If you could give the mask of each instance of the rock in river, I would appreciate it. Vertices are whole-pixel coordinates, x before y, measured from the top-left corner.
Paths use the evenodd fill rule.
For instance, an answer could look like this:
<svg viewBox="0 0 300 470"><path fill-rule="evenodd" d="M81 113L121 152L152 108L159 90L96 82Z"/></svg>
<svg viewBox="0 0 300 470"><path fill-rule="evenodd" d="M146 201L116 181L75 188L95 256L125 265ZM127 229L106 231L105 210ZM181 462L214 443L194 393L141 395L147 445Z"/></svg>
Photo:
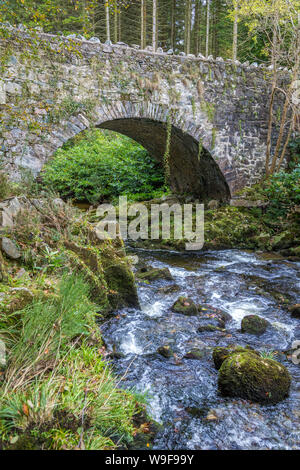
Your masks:
<svg viewBox="0 0 300 470"><path fill-rule="evenodd" d="M219 371L218 387L220 392L223 396L243 398L255 402L263 404L275 404L288 397L291 380L288 370L281 364L273 360L259 357L251 352L241 352L243 353L233 354L224 361Z"/></svg>
<svg viewBox="0 0 300 470"><path fill-rule="evenodd" d="M248 315L243 318L241 325L241 330L243 333L247 333L256 335L260 335L264 333L270 324L268 321L256 315Z"/></svg>
<svg viewBox="0 0 300 470"><path fill-rule="evenodd" d="M190 299L186 297L179 297L179 299L173 304L172 309L173 312L178 313L189 316L193 316L198 314L198 309L195 303Z"/></svg>

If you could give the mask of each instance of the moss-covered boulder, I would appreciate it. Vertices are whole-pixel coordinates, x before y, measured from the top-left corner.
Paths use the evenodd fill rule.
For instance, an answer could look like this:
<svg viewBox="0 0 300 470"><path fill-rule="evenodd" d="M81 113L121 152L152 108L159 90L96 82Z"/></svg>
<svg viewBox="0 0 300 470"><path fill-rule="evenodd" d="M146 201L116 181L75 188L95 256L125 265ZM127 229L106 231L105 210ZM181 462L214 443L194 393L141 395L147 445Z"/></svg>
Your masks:
<svg viewBox="0 0 300 470"><path fill-rule="evenodd" d="M256 335L260 335L264 333L270 324L268 321L256 315L248 315L243 318L241 325L241 331L244 333L252 334Z"/></svg>
<svg viewBox="0 0 300 470"><path fill-rule="evenodd" d="M259 357L260 357L260 354L256 351L251 349L249 346L243 347L236 345L230 345L232 346L224 347L218 347L214 348L213 353L213 358L214 364L217 370L219 370L225 360L235 354L246 352L253 354Z"/></svg>
<svg viewBox="0 0 300 470"><path fill-rule="evenodd" d="M173 312L178 313L189 316L193 316L198 314L198 309L195 303L190 299L186 297L179 297L179 299L173 304L172 309Z"/></svg>
<svg viewBox="0 0 300 470"><path fill-rule="evenodd" d="M291 315L293 318L297 318L300 319L300 304L296 304L292 306L289 309L291 313Z"/></svg>
<svg viewBox="0 0 300 470"><path fill-rule="evenodd" d="M168 280L173 280L173 278L168 268L161 268L163 269L155 268L149 268L145 269L145 268L137 272L136 276L139 280L148 281L150 282L153 281L161 279Z"/></svg>
<svg viewBox="0 0 300 470"><path fill-rule="evenodd" d="M117 240L118 246L112 241L104 241L98 246L82 246L72 242L66 241L65 245L69 259L74 266L81 271L93 288L93 294L96 301L102 308L103 312L118 308L127 307L138 307L139 303L134 276L127 260L123 246Z"/></svg>
<svg viewBox="0 0 300 470"><path fill-rule="evenodd" d="M158 354L159 354L164 357L167 358L173 357L174 353L172 349L169 345L163 345L157 349Z"/></svg>
<svg viewBox="0 0 300 470"><path fill-rule="evenodd" d="M263 404L275 404L283 400L288 396L291 382L291 378L287 369L281 364L273 360L259 357L250 352L235 353L224 361L219 371L218 385L219 391L223 396L243 398L255 402Z"/></svg>

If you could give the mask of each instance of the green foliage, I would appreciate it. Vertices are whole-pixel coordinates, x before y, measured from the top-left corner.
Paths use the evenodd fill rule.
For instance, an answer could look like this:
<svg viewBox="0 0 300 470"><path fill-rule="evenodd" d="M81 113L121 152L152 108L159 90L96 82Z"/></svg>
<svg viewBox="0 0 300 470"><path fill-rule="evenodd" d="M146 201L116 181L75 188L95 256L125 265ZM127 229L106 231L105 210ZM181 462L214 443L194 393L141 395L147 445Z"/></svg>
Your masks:
<svg viewBox="0 0 300 470"><path fill-rule="evenodd" d="M298 165L300 164L300 136L298 135L299 136L295 138L290 140L288 148L289 148L289 165L290 169L294 169Z"/></svg>
<svg viewBox="0 0 300 470"><path fill-rule="evenodd" d="M86 201L94 203L107 199L111 199L120 195L134 195L133 199L138 200L149 199L158 195L156 191L160 191L164 183L163 171L142 147L129 138L115 134L110 134L96 130L88 132L73 146L68 145L58 151L54 157L47 165L43 173L43 180L46 185L60 194L63 198L74 198L79 201Z"/></svg>
<svg viewBox="0 0 300 470"><path fill-rule="evenodd" d="M260 356L265 359L270 359L274 360L275 356L276 358L277 353L276 351L262 350L264 351L260 351Z"/></svg>
<svg viewBox="0 0 300 470"><path fill-rule="evenodd" d="M267 182L264 189L264 193L270 202L270 210L279 216L287 214L292 207L300 204L300 164L291 172L281 172L273 175Z"/></svg>
<svg viewBox="0 0 300 470"><path fill-rule="evenodd" d="M115 442L125 443L131 440L134 430L132 418L140 409L135 395L128 391L118 389L116 381L103 358L100 335L96 322L96 307L89 299L89 285L80 277L75 274L63 277L60 283L57 294L45 301L38 298L29 306L15 315L15 328L19 333L13 336L14 345L9 348L9 364L5 374L5 381L0 389L0 437L4 448L75 449L95 449L116 448Z"/></svg>

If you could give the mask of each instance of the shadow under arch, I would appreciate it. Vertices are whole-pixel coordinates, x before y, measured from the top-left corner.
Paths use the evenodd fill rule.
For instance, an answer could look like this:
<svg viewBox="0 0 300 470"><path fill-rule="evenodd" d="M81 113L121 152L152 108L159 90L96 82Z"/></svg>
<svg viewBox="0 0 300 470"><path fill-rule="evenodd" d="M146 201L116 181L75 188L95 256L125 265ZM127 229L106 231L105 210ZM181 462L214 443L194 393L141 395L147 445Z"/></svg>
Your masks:
<svg viewBox="0 0 300 470"><path fill-rule="evenodd" d="M203 147L199 156L199 144L194 137L184 132L177 127L172 125L170 148L170 185L172 190L177 193L186 193L191 194L203 201L214 199L222 201L227 201L230 197L230 190L224 176L219 167L209 152ZM162 161L166 149L167 135L166 123L147 118L141 118L131 117L109 120L101 123L97 127L110 130L128 136L140 144L158 161Z"/></svg>

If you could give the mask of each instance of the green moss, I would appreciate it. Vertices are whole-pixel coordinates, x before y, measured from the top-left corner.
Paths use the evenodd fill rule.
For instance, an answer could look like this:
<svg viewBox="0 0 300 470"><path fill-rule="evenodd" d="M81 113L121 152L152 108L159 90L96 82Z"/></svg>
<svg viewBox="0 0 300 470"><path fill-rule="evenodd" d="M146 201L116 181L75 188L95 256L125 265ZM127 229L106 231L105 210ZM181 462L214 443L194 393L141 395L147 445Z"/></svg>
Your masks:
<svg viewBox="0 0 300 470"><path fill-rule="evenodd" d="M284 366L273 360L256 357L253 353L246 352L235 354L224 361L219 371L218 387L221 394L225 396L241 398L264 404L274 404L280 402L288 396L291 382L291 378L288 371Z"/></svg>
<svg viewBox="0 0 300 470"><path fill-rule="evenodd" d="M241 330L243 333L247 333L257 335L263 334L266 330L269 325L270 325L268 321L256 315L248 315L243 318L241 325Z"/></svg>
<svg viewBox="0 0 300 470"><path fill-rule="evenodd" d="M257 351L253 350L252 351L250 347L244 347L246 348L236 345L232 345L234 346L224 347L218 347L214 348L213 353L213 359L216 369L219 370L223 363L227 358L232 356L235 354L245 352L259 356L259 354Z"/></svg>
<svg viewBox="0 0 300 470"><path fill-rule="evenodd" d="M170 358L173 357L174 353L172 349L169 345L165 345L160 347L157 349L157 352L161 355L166 358Z"/></svg>
<svg viewBox="0 0 300 470"><path fill-rule="evenodd" d="M172 280L173 280L172 276L168 268L159 269L157 268L147 270L138 272L136 276L139 280L150 281L154 281L159 279Z"/></svg>
<svg viewBox="0 0 300 470"><path fill-rule="evenodd" d="M102 243L98 240L99 246L90 246L84 247L72 242L65 242L71 260L90 282L93 287L93 294L96 300L103 309L103 313L114 309L128 306L135 307L139 306L136 287L133 274L125 256L123 246L118 242L103 241Z"/></svg>
<svg viewBox="0 0 300 470"><path fill-rule="evenodd" d="M178 313L189 316L193 316L198 314L198 309L196 305L191 299L185 297L181 297L173 304L172 309L173 312Z"/></svg>
<svg viewBox="0 0 300 470"><path fill-rule="evenodd" d="M205 351L201 349L195 348L191 349L193 350L187 352L184 357L185 359L200 360L205 356Z"/></svg>
<svg viewBox="0 0 300 470"><path fill-rule="evenodd" d="M109 290L108 292L109 302L113 309L127 306L132 307L138 307L139 303L135 281L130 265L125 256L125 252L122 242L115 241L103 245L100 256L103 268L104 277Z"/></svg>

